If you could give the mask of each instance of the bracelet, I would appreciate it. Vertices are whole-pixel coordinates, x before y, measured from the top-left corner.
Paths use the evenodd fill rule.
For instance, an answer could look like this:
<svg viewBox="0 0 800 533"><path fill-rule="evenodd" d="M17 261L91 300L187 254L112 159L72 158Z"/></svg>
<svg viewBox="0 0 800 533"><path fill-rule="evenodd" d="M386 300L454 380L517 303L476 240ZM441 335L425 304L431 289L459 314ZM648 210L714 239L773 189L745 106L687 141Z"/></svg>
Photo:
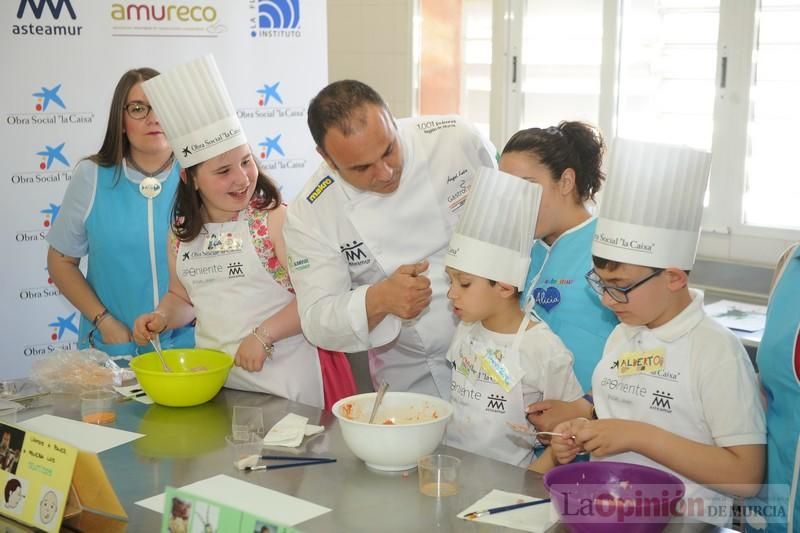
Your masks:
<svg viewBox="0 0 800 533"><path fill-rule="evenodd" d="M274 351L274 347L272 342L268 342L259 335L258 330L258 326L253 328L251 333L262 345L266 354L267 359L271 359ZM268 333L266 338L270 338Z"/></svg>
<svg viewBox="0 0 800 533"><path fill-rule="evenodd" d="M93 326L96 328L100 323L101 322L110 315L107 309L104 308L101 312L96 315L92 321Z"/></svg>

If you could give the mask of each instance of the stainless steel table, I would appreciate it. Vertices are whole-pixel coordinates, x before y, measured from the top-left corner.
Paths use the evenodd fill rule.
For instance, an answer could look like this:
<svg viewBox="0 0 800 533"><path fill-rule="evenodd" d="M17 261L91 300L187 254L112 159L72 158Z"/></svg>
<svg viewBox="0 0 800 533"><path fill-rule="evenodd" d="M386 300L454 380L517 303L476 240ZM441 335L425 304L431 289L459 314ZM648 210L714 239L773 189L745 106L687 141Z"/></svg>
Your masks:
<svg viewBox="0 0 800 533"><path fill-rule="evenodd" d="M162 515L138 506L134 502L162 492L167 485L178 487L219 474L229 475L327 507L332 511L297 526L302 532L426 532L513 531L456 518L457 514L494 488L543 498L547 496L539 474L445 446L439 451L461 457L460 492L454 496L438 499L422 495L418 489L417 473L381 473L369 469L349 451L343 440L335 418L331 413L268 395L223 390L215 399L205 405L189 408L169 408L130 401L118 404L115 427L145 434L143 438L101 453L100 458L119 497L129 516L127 531L158 532ZM323 433L307 439L295 453L331 456L339 459L337 463L307 467L247 473L234 470L224 438L231 432L231 413L234 405L258 406L262 409L266 429L290 412L308 417L310 422L325 426ZM63 417L79 419L79 407L75 398L59 397L52 408L31 410L21 413L25 418L48 412ZM90 525L86 530L109 531L112 525ZM695 531L720 531L709 526L691 527ZM293 453L289 448L275 448L276 453ZM565 531L562 526L555 526L554 531ZM82 527L76 522L68 522L75 527ZM671 525L668 531L681 529Z"/></svg>

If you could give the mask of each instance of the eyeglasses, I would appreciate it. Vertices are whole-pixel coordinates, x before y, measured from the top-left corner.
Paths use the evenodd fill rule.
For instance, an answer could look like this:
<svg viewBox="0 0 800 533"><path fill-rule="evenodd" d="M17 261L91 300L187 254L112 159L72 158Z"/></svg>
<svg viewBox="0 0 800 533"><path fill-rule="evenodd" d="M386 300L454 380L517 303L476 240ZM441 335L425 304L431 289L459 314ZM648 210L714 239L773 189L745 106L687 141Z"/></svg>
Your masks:
<svg viewBox="0 0 800 533"><path fill-rule="evenodd" d="M628 294L633 290L662 273L665 269L657 269L647 276L639 281L632 284L626 287L618 287L605 284L600 278L593 268L585 276L585 278L593 290L601 297L605 291L613 300L619 303L629 303L629 298Z"/></svg>
<svg viewBox="0 0 800 533"><path fill-rule="evenodd" d="M152 106L139 102L132 102L125 105L124 108L130 117L136 120L142 120L146 118L152 110Z"/></svg>

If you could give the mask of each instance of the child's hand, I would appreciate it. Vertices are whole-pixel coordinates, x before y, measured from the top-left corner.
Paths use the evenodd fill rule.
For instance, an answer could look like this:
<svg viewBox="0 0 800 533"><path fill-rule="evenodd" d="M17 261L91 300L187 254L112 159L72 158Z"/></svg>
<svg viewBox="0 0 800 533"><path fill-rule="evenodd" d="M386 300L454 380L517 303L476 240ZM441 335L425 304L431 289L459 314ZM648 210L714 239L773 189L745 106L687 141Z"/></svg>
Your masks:
<svg viewBox="0 0 800 533"><path fill-rule="evenodd" d="M533 424L537 431L555 431L555 427L560 423L582 417L587 415L582 408L582 400L579 399L573 402L567 402L559 400L546 400L533 403L526 408L527 418L530 423ZM549 437L543 435L537 438L544 444L551 442Z"/></svg>
<svg viewBox="0 0 800 533"><path fill-rule="evenodd" d="M552 437L551 442L551 446L554 455L559 464L564 464L569 463L578 455L585 451L577 439L573 438L578 432L583 430L590 421L584 418L578 418L558 424L553 431L562 435L558 437Z"/></svg>
<svg viewBox="0 0 800 533"><path fill-rule="evenodd" d="M249 372L257 372L262 370L267 355L261 342L252 335L247 335L240 344L235 355L235 359L234 364Z"/></svg>
<svg viewBox="0 0 800 533"><path fill-rule="evenodd" d="M576 442L595 457L604 457L633 450L636 440L642 436L643 430L643 424L634 421L617 419L602 419L589 422L575 432Z"/></svg>

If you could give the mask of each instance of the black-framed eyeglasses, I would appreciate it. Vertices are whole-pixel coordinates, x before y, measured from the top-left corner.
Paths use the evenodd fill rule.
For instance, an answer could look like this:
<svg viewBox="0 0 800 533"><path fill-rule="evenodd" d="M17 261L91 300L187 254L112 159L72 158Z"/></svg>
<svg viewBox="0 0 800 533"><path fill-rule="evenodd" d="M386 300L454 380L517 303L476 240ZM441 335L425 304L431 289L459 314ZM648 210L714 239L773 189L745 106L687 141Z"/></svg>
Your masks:
<svg viewBox="0 0 800 533"><path fill-rule="evenodd" d="M628 294L633 290L662 273L665 269L656 269L651 273L642 279L626 287L619 287L605 284L596 273L593 269L586 273L585 278L593 290L601 297L605 291L613 300L619 303L629 303L629 298Z"/></svg>
<svg viewBox="0 0 800 533"><path fill-rule="evenodd" d="M130 117L136 120L142 120L146 118L152 110L152 106L145 104L141 102L132 102L125 105L124 108Z"/></svg>

